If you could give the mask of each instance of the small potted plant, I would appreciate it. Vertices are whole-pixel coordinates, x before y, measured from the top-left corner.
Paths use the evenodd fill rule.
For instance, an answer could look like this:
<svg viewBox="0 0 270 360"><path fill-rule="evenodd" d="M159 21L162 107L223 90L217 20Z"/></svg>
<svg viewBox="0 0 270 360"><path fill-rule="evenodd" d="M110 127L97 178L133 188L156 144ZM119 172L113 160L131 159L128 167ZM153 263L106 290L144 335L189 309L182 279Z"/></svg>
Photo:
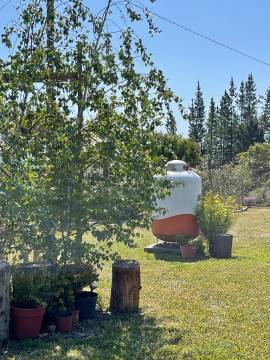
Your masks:
<svg viewBox="0 0 270 360"><path fill-rule="evenodd" d="M198 249L198 244L196 243L192 243L193 239L187 236L181 235L177 235L175 238L176 242L180 245L180 249L181 255L183 258L188 258L193 259L197 257Z"/></svg>
<svg viewBox="0 0 270 360"><path fill-rule="evenodd" d="M57 328L60 332L67 333L72 331L73 327L73 316L72 307L67 306L63 303L58 305L56 313L56 320Z"/></svg>
<svg viewBox="0 0 270 360"><path fill-rule="evenodd" d="M78 326L79 322L79 315L80 311L76 303L77 283L77 278L79 273L80 275L81 265L77 264L67 264L63 266L62 266L59 271L59 276L65 279L65 287L68 287L68 292L70 292L70 296L69 297L71 300L69 305L68 306L69 309L72 313L72 327L74 327Z"/></svg>
<svg viewBox="0 0 270 360"><path fill-rule="evenodd" d="M197 216L201 230L207 238L209 242L209 250L210 256L217 258L227 258L231 257L232 249L232 242L233 238L232 235L227 233L235 218L236 204L235 199L231 197L223 198L220 195L210 192L205 194L201 201L197 211Z"/></svg>
<svg viewBox="0 0 270 360"><path fill-rule="evenodd" d="M46 308L45 298L46 298L45 294L47 289L47 277L45 272L37 273L33 273L23 270L23 268L14 268L12 275L12 289L11 296L12 300L11 305L11 326L14 337L18 339L34 338L38 336L40 332Z"/></svg>
<svg viewBox="0 0 270 360"><path fill-rule="evenodd" d="M55 313L57 329L61 332L68 332L72 331L73 325L73 312L75 305L75 296L73 286L73 278L71 277L69 271L66 275L64 267L60 267L57 271L55 277L56 275L56 283L55 300L53 306L53 312Z"/></svg>

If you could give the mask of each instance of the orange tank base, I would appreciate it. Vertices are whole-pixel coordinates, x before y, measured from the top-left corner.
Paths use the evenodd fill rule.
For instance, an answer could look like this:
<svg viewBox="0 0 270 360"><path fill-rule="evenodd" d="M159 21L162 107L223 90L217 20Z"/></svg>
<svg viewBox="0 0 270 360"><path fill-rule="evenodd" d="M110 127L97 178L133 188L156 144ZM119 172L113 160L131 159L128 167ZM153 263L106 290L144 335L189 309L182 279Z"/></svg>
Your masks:
<svg viewBox="0 0 270 360"><path fill-rule="evenodd" d="M183 215L178 215L158 220L154 220L152 223L152 232L158 239L163 240L169 242L175 242L175 235L182 235L186 236L195 237L199 235L199 229L196 217L191 214L181 214Z"/></svg>

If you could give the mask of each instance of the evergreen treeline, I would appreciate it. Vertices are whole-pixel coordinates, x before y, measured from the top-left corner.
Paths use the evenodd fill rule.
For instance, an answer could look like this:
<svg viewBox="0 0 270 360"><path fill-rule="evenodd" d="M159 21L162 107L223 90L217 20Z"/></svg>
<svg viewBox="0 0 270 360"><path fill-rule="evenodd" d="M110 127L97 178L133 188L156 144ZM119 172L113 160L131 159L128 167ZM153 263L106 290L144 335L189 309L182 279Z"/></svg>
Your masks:
<svg viewBox="0 0 270 360"><path fill-rule="evenodd" d="M188 115L189 125L189 137L193 139L200 144L201 152L208 158L208 167L217 167L229 163L234 162L238 153L247 151L250 146L255 143L270 142L270 88L268 88L264 97L259 97L257 94L256 84L253 76L251 73L245 82L242 82L238 90L236 87L233 79L231 79L228 89L225 90L223 95L218 105L212 97L210 103L208 112L206 112L202 90L198 81L195 97L192 100Z"/></svg>

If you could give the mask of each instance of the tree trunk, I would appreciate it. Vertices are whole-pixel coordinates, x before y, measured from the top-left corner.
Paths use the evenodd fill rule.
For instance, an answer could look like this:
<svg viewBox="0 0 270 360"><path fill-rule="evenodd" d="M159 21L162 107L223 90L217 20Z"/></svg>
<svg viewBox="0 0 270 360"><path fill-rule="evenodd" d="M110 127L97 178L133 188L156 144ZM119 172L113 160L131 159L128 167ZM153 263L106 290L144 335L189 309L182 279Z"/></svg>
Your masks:
<svg viewBox="0 0 270 360"><path fill-rule="evenodd" d="M110 307L112 312L131 312L139 310L139 295L141 287L140 276L140 265L138 261L132 260L119 260L112 265L112 283L111 296Z"/></svg>
<svg viewBox="0 0 270 360"><path fill-rule="evenodd" d="M0 260L0 346L8 340L9 336L9 329L10 303L10 268L8 264L8 263L3 260Z"/></svg>
<svg viewBox="0 0 270 360"><path fill-rule="evenodd" d="M233 236L229 234L222 234L218 233L213 235L213 238L210 243L210 249L209 247L210 252L210 256L216 258L230 258L232 253L232 242Z"/></svg>

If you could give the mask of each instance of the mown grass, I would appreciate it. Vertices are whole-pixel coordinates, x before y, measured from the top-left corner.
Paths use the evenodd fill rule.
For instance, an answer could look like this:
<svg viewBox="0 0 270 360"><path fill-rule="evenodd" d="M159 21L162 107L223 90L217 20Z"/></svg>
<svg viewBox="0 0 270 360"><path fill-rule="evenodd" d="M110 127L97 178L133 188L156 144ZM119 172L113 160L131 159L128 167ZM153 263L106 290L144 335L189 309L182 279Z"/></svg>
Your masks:
<svg viewBox="0 0 270 360"><path fill-rule="evenodd" d="M204 259L194 262L183 262L180 257L169 257L158 258L143 251L144 246L155 241L150 232L144 231L136 249L128 249L118 243L116 247L122 256L139 260L141 264L142 287L141 296L141 314L125 316L112 316L107 313L99 314L96 319L81 326L73 335L61 336L56 334L52 339L12 343L2 353L2 358L18 360L35 359L66 359L83 360L87 359L114 360L128 359L132 360L157 359L161 360L186 359L270 359L270 209L251 209L247 212L239 214L236 223L231 230L234 236L233 258L228 260ZM102 273L99 290L102 306L105 310L109 303L111 280L111 267L109 263Z"/></svg>

